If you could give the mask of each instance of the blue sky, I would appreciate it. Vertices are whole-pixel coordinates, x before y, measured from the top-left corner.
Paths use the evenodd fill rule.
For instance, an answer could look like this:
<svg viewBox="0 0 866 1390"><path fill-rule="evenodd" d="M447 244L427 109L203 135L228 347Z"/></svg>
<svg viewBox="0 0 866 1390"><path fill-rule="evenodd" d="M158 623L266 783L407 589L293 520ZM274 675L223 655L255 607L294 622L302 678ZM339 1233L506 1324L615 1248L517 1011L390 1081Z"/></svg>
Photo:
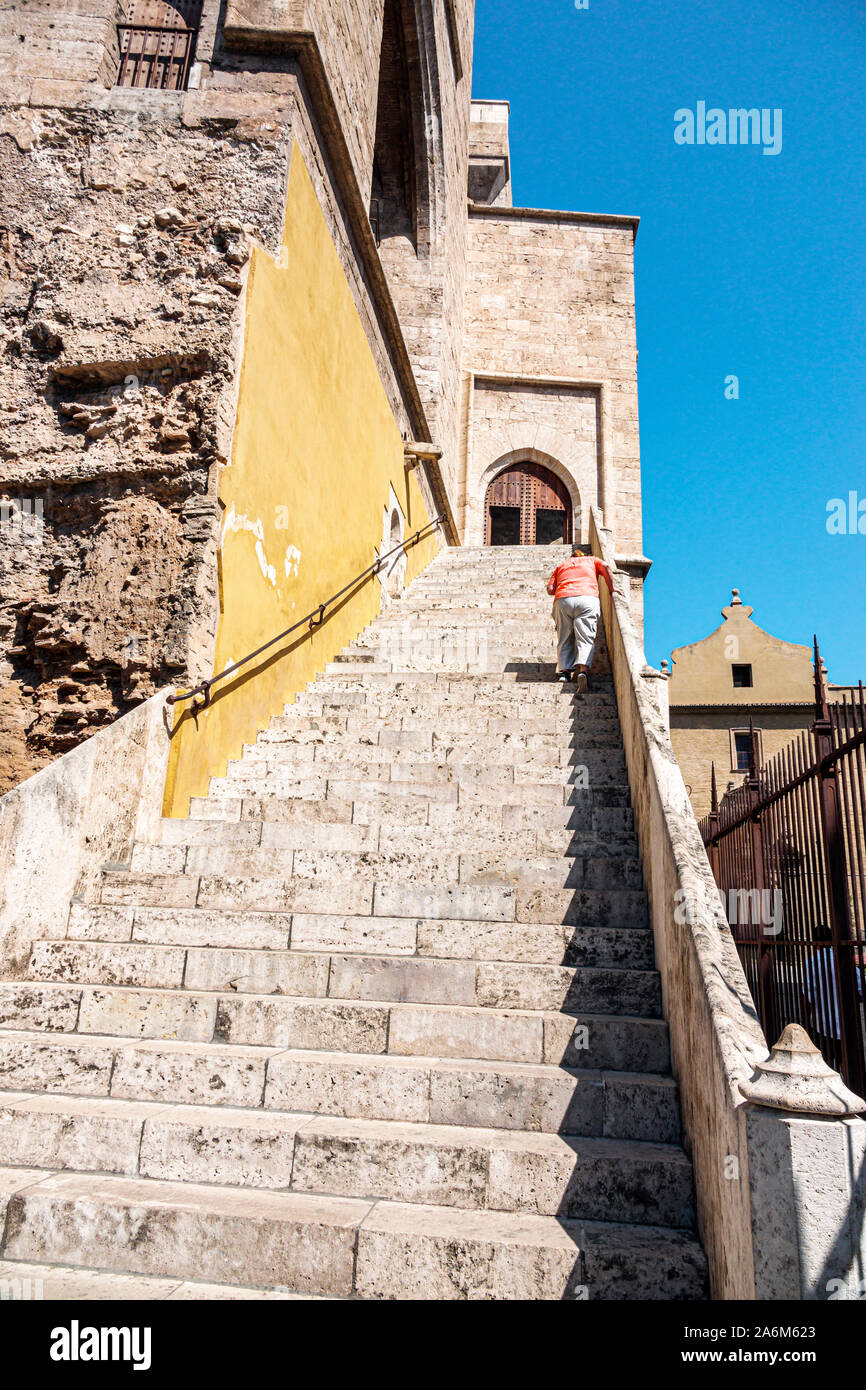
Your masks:
<svg viewBox="0 0 866 1390"><path fill-rule="evenodd" d="M474 96L509 99L515 204L640 214L636 268L645 552L654 562L646 590L646 648L654 666L675 647L700 638L721 623L720 610L737 586L762 627L788 640L808 643L817 629L832 681L866 680L866 534L828 535L827 502L854 492L866 502L866 81L866 0L589 0L589 9L577 11L573 0L477 0ZM673 112L700 102L712 107L782 108L782 152L765 156L760 147L676 145ZM738 376L740 399L725 400L725 377Z"/></svg>

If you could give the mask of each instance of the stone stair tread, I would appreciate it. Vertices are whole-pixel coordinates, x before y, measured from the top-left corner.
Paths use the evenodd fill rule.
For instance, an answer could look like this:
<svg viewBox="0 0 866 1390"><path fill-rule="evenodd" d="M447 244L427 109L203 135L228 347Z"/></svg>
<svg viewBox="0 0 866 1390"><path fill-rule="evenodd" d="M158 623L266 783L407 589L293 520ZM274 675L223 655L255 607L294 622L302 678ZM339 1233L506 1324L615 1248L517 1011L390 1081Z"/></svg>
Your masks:
<svg viewBox="0 0 866 1390"><path fill-rule="evenodd" d="M286 1290L245 1287L144 1275L127 1275L82 1267L17 1262L0 1258L0 1283L18 1283L32 1291L38 1289L38 1297L44 1301L72 1302L107 1301L113 1302L178 1301L335 1301L327 1295L299 1294Z"/></svg>
<svg viewBox="0 0 866 1390"><path fill-rule="evenodd" d="M493 1015L508 1018L572 1020L578 1016L549 1008L525 1008L391 1000L384 998L343 999L330 996L310 996L255 992L243 993L225 989L195 989L190 995L218 1001L256 1003L282 1002L294 1006L332 1006L363 1010L409 1010L420 1009L480 1018ZM32 992L51 991L65 995L72 991L97 990L101 993L124 995L137 994L176 997L180 991L171 986L140 986L82 981L74 982L40 981L0 982L0 997L11 989L20 989ZM600 1013L581 1009L580 1018L621 1022L660 1023L661 1019L636 1015ZM0 1037L5 1031L5 1026L0 1022ZM632 972L652 974L657 972ZM393 957L381 957L389 961Z"/></svg>
<svg viewBox="0 0 866 1390"><path fill-rule="evenodd" d="M181 909L78 904L68 923L66 941L158 945L183 949L248 950L305 952L504 963L549 964L558 966L655 970L653 939L649 926L582 926L555 924L495 923L469 919L403 918L373 918L349 914L284 913L259 910L224 912L194 907Z"/></svg>
<svg viewBox="0 0 866 1390"><path fill-rule="evenodd" d="M693 1221L691 1165L678 1145L562 1134L279 1111L207 1107L151 1101L10 1093L0 1098L0 1163L57 1171L83 1171L162 1181L189 1181L222 1187L446 1204L464 1209L582 1215L684 1227Z"/></svg>
<svg viewBox="0 0 866 1390"><path fill-rule="evenodd" d="M0 1092L0 1124L6 1111L99 1119L115 1116L134 1121L195 1126L209 1126L227 1130L271 1130L285 1134L303 1133L345 1139L357 1138L448 1147L470 1146L545 1155L577 1152L613 1163L629 1159L641 1159L684 1169L691 1168L686 1155L679 1145L573 1134L517 1131L481 1127L336 1116L260 1108L211 1107L163 1101L138 1100L112 1097L79 1097L32 1091ZM26 1163L21 1165L31 1171L33 1164ZM3 1166L14 1167L7 1159Z"/></svg>
<svg viewBox="0 0 866 1390"><path fill-rule="evenodd" d="M68 1046L77 1050L115 1049L129 1055L183 1055L208 1060L224 1059L253 1060L290 1057L298 1061L320 1062L329 1055L323 1052L277 1046L232 1044L161 1039L141 1039L98 1034L50 1033L35 1029L1 1029L0 1047L21 1044L48 1050ZM362 1069L373 1064L387 1068L423 1070L435 1067L443 1071L515 1075L522 1078L566 1075L577 1080L601 1081L606 1078L664 1087L675 1092L676 1083L670 1074L570 1067L554 1062L529 1063L515 1061L455 1058L439 1056L354 1053L346 1052L337 1055L341 1064ZM0 1090L0 1098L7 1093Z"/></svg>
<svg viewBox="0 0 866 1390"><path fill-rule="evenodd" d="M561 1299L578 1297L583 1274L582 1239L592 1242L594 1261L604 1270L604 1225L542 1216L236 1188L69 1172L46 1175L17 1189L15 1218L9 1224L4 1255L10 1261L67 1264L73 1255L78 1263L129 1274L166 1275L168 1263L181 1281L200 1276L205 1267L215 1282L293 1287L296 1291L376 1298L416 1298L423 1267L427 1298ZM682 1268L680 1297L702 1297L701 1274L696 1242L680 1232L629 1227L631 1251L668 1252ZM620 1232L614 1227L609 1238L615 1247ZM452 1255L458 1247L462 1254L455 1267Z"/></svg>
<svg viewBox="0 0 866 1390"><path fill-rule="evenodd" d="M622 999L622 1008L646 1018L658 1012L658 976L655 970L617 964L534 962L425 955L400 955L363 951L329 951L196 946L146 945L137 942L63 941L35 942L31 954L31 982L62 984L176 989L183 992L227 994L273 998L457 1006L486 1010L498 1007L497 1000L527 1012L558 1008L565 1015L603 1007L607 998Z"/></svg>
<svg viewBox="0 0 866 1390"><path fill-rule="evenodd" d="M439 1055L616 1068L624 1064L623 1048L628 1046L630 1070L663 1071L669 1067L667 1025L661 1017L581 1011L503 1009L442 1004L330 999L213 991L180 992L170 988L47 984L0 987L0 1031L35 1027L65 1038L72 1032L212 1042L346 1052Z"/></svg>

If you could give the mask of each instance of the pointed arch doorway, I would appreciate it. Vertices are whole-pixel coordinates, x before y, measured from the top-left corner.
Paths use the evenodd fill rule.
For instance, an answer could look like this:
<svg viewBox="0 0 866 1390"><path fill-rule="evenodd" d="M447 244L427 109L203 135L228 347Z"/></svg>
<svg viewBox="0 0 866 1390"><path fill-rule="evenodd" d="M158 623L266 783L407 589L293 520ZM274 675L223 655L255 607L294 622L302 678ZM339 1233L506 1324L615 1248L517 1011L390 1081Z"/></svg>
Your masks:
<svg viewBox="0 0 866 1390"><path fill-rule="evenodd" d="M508 466L489 483L485 499L485 545L545 545L570 543L572 539L572 504L566 484L544 465L525 460Z"/></svg>

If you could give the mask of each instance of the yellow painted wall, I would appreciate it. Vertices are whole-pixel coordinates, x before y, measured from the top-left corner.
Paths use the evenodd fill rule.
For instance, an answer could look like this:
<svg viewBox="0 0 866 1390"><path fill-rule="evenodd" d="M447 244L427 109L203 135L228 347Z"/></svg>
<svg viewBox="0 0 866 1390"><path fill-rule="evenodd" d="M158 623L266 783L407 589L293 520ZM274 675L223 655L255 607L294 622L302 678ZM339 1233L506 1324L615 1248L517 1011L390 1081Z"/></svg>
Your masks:
<svg viewBox="0 0 866 1390"><path fill-rule="evenodd" d="M221 614L214 671L222 670L293 623L375 561L391 486L403 510L407 537L431 521L413 473L405 470L402 442L348 284L298 146L291 159L282 256L278 262L259 249L253 252L247 288L245 341L232 458L219 480L224 532L221 553ZM194 717L187 705L179 706L166 786L165 815L187 816L190 796L207 795L210 778L219 775L304 686L378 614L381 589L373 577L311 636L302 632L215 689L211 706ZM408 550L407 584L433 557L440 546L436 534Z"/></svg>

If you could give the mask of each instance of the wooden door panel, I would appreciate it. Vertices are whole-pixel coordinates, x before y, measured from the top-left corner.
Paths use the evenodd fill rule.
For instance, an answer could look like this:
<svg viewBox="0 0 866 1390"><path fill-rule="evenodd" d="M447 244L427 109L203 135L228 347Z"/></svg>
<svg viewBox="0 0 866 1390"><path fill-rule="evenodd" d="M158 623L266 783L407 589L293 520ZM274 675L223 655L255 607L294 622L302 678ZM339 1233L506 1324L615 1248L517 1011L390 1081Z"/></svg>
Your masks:
<svg viewBox="0 0 866 1390"><path fill-rule="evenodd" d="M491 544L491 509L520 508L519 543L525 545L550 543L549 536L557 529L553 513L563 513L562 534L566 541L571 540L571 504L567 488L562 480L542 465L528 461L510 466L497 476L488 487L485 503L485 525L486 543ZM536 519L539 509L543 514L540 538Z"/></svg>

